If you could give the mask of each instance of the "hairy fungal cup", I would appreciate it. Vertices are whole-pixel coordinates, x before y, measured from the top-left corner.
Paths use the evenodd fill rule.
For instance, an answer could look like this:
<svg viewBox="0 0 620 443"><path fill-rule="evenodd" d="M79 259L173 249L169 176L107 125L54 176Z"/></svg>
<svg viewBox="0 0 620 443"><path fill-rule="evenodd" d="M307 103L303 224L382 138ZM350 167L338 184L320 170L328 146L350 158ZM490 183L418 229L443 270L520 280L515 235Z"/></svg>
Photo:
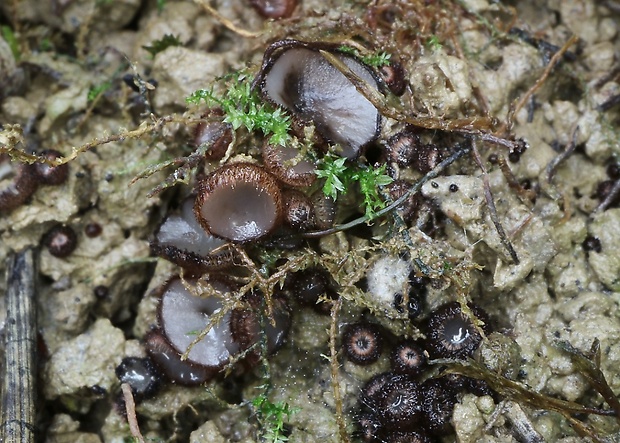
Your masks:
<svg viewBox="0 0 620 443"><path fill-rule="evenodd" d="M280 187L275 177L260 166L248 163L237 163L224 166L209 175L197 185L197 196L194 208L196 218L206 231L216 236L230 241L242 243L259 239L271 233L280 224L283 214L283 205Z"/></svg>
<svg viewBox="0 0 620 443"><path fill-rule="evenodd" d="M363 147L377 138L381 127L381 117L377 109L361 94L347 77L328 61L320 51L329 51L352 72L370 87L379 90L379 83L370 68L352 55L341 53L337 49L326 45L306 43L294 40L283 40L273 44L266 52L261 72L256 81L266 99L284 108L302 121L313 124L326 141L340 146L339 155L352 159L359 156Z"/></svg>

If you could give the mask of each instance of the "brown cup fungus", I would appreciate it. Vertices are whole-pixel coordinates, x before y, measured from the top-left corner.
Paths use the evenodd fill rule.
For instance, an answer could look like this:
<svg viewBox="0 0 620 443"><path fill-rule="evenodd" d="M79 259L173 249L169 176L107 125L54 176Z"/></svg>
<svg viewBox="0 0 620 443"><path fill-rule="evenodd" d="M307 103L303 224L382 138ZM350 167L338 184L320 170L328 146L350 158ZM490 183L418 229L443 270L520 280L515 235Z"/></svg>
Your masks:
<svg viewBox="0 0 620 443"><path fill-rule="evenodd" d="M196 186L198 193L194 207L196 218L208 232L218 237L234 242L242 243L258 239L269 234L280 224L283 214L283 208L281 192L276 178L259 166L247 163L237 163L224 166L209 175Z"/></svg>
<svg viewBox="0 0 620 443"><path fill-rule="evenodd" d="M326 59L320 50L329 48L293 40L284 40L273 44L266 52L261 71L257 79L263 94L269 101L285 108L297 118L308 123L313 123L318 131L327 142L339 145L337 152L344 157L352 159L359 156L363 147L377 138L380 130L381 117L375 106L360 93L348 78ZM379 84L370 68L353 56L334 51L332 54L369 87L379 91Z"/></svg>
<svg viewBox="0 0 620 443"><path fill-rule="evenodd" d="M306 187L312 185L316 179L315 167L314 163L302 157L298 149L291 147L286 147L274 145L268 143L263 146L262 153L263 160L266 168L280 180L287 185L295 187Z"/></svg>

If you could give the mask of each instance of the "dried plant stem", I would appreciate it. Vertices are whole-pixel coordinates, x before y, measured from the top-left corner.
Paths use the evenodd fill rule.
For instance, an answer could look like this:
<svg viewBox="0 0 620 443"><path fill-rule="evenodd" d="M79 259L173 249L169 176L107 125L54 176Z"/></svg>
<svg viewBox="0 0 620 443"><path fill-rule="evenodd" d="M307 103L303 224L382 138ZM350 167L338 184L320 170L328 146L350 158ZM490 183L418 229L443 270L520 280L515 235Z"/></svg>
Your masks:
<svg viewBox="0 0 620 443"><path fill-rule="evenodd" d="M211 6L204 0L194 0L196 4L201 6L219 22L228 29L233 32L243 37L248 38L255 38L259 37L263 33L250 31L238 27L230 20L220 14L216 9Z"/></svg>
<svg viewBox="0 0 620 443"><path fill-rule="evenodd" d="M507 181L510 188L516 191L522 202L526 203L530 208L532 205L532 203L536 197L536 192L530 189L526 189L520 184L510 168L504 156L498 153L497 160L498 164L503 174Z"/></svg>
<svg viewBox="0 0 620 443"><path fill-rule="evenodd" d="M570 39L554 54L542 74L524 95L521 96L516 102L512 104L505 121L496 132L496 134L503 134L511 128L513 123L514 117L525 105L529 101L531 96L542 86L552 71L572 45L576 43L578 39L576 35L572 35Z"/></svg>
<svg viewBox="0 0 620 443"><path fill-rule="evenodd" d="M349 436L346 429L346 424L344 420L342 397L341 394L339 380L339 364L337 356L336 343L336 339L338 335L338 314L342 304L342 298L338 298L332 305L331 314L331 318L329 339L332 391L334 396L336 420L339 428L340 440L342 442L349 443Z"/></svg>
<svg viewBox="0 0 620 443"><path fill-rule="evenodd" d="M593 214L599 213L605 211L609 205L613 202L620 193L620 180L615 180L614 184L609 193L601 203L594 209Z"/></svg>
<svg viewBox="0 0 620 443"><path fill-rule="evenodd" d="M472 149L475 161L483 172L483 182L485 198L491 219L499 236L501 242L508 252L515 265L520 263L518 256L512 245L508 239L499 219L493 196L490 187L488 174L476 145L475 141L472 141Z"/></svg>
<svg viewBox="0 0 620 443"><path fill-rule="evenodd" d="M131 434L139 443L145 443L144 437L142 435L140 431L137 419L135 408L135 404L131 388L128 383L122 383L121 388L125 404L128 422Z"/></svg>
<svg viewBox="0 0 620 443"><path fill-rule="evenodd" d="M54 166L62 165L73 160L83 153L95 147L113 142L122 142L128 139L138 139L150 133L158 132L166 125L170 123L182 123L186 124L190 122L188 118L177 116L179 115L172 115L159 118L151 115L152 123L143 122L138 128L130 131L123 130L116 134L109 135L101 138L96 138L85 144L78 147L72 147L71 154L51 160L46 157L27 153L17 148L17 144L24 143L23 137L20 132L21 128L13 126L9 128L10 131L6 134L0 133L0 153L6 153L13 159L22 162L31 164L38 162Z"/></svg>
<svg viewBox="0 0 620 443"><path fill-rule="evenodd" d="M310 238L320 237L349 229L353 227L376 219L394 210L419 191L425 183L441 174L447 167L466 154L471 150L470 142L457 145L456 150L453 154L444 160L412 186L406 193L386 207L376 212L372 218L364 216L347 223L335 226L326 230L309 232L302 234L303 237Z"/></svg>
<svg viewBox="0 0 620 443"><path fill-rule="evenodd" d="M7 314L5 332L5 363L2 388L2 421L0 425L0 441L7 443L24 443L35 442L37 431L35 423L36 417L36 327L35 279L36 275L33 249L26 249L9 257L7 265L7 289L6 300Z"/></svg>

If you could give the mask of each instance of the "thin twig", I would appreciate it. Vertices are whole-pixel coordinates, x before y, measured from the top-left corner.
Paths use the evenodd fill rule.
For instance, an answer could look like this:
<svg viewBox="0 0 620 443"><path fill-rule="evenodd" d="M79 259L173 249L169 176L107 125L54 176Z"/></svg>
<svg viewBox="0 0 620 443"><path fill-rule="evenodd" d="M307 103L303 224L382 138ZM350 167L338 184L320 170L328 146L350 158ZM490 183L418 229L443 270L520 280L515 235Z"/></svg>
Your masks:
<svg viewBox="0 0 620 443"><path fill-rule="evenodd" d="M498 153L497 158L497 162L499 167L507 181L510 188L516 191L521 200L528 203L531 207L532 200L533 202L536 197L536 192L531 189L526 189L520 184L510 168L504 156Z"/></svg>
<svg viewBox="0 0 620 443"><path fill-rule="evenodd" d="M301 235L306 238L315 238L336 233L336 232L343 231L364 223L375 220L397 208L420 190L425 183L441 174L447 167L466 154L471 150L470 142L457 145L456 152L444 160L412 186L407 192L389 205L375 213L374 216L369 218L364 216L347 223L335 226L325 230L308 232Z"/></svg>
<svg viewBox="0 0 620 443"><path fill-rule="evenodd" d="M263 33L259 32L254 32L239 28L230 20L220 14L216 9L211 6L204 0L194 0L196 4L201 6L218 21L224 26L228 29L237 34L243 37L248 38L255 38L259 37Z"/></svg>
<svg viewBox="0 0 620 443"><path fill-rule="evenodd" d="M542 74L524 95L521 96L516 102L512 104L505 121L496 132L496 134L503 134L504 132L512 127L514 117L525 105L533 94L535 94L544 83L554 68L560 61L568 50L578 39L576 35L573 35L552 57Z"/></svg>
<svg viewBox="0 0 620 443"><path fill-rule="evenodd" d="M340 441L347 443L350 441L344 420L342 399L339 381L339 366L336 348L336 338L338 335L337 326L338 328L338 314L342 304L342 298L338 298L332 305L331 314L330 332L329 337L331 376L331 380L334 399L336 412L336 420L338 424L340 437Z"/></svg>
<svg viewBox="0 0 620 443"><path fill-rule="evenodd" d="M134 399L130 385L127 383L122 383L121 388L124 398L127 417L128 422L131 434L139 443L145 443L144 437L142 435L140 431L135 409L135 404Z"/></svg>
<svg viewBox="0 0 620 443"><path fill-rule="evenodd" d="M576 149L577 134L579 129L579 125L575 125L573 130L570 144L566 148L562 153L551 160L546 167L547 181L550 185L556 170L560 163L567 159Z"/></svg>
<svg viewBox="0 0 620 443"><path fill-rule="evenodd" d="M508 239L502 226L499 219L490 186L489 182L488 173L477 148L474 140L472 140L472 151L476 162L482 171L483 173L483 181L485 197L489 211L490 217L495 227L501 242L508 252L514 263L517 266L520 262L518 256L512 245Z"/></svg>
<svg viewBox="0 0 620 443"><path fill-rule="evenodd" d="M615 181L613 186L608 194L605 198L594 210L591 214L596 214L605 211L609 205L611 205L620 193L620 179Z"/></svg>

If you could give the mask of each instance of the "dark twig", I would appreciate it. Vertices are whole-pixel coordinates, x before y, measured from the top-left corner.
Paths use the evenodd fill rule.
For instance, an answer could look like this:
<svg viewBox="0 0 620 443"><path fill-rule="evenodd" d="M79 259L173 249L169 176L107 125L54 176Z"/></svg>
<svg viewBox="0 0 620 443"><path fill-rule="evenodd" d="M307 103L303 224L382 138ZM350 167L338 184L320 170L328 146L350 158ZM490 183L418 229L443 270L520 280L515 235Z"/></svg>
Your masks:
<svg viewBox="0 0 620 443"><path fill-rule="evenodd" d="M610 191L601 203L594 209L593 214L599 213L605 211L609 205L610 205L614 202L616 198L620 193L620 179L614 182L613 186Z"/></svg>
<svg viewBox="0 0 620 443"><path fill-rule="evenodd" d="M546 167L547 178L547 182L550 184L554 174L559 164L565 160L575 151L577 143L576 143L579 127L577 124L572 131L572 136L570 144L567 147L562 153L551 160Z"/></svg>
<svg viewBox="0 0 620 443"><path fill-rule="evenodd" d="M476 162L484 174L482 175L483 181L485 197L489 211L490 217L495 227L501 242L508 252L513 261L517 266L520 262L517 254L507 237L502 225L500 223L489 182L488 173L481 158L480 154L476 146L475 140L472 140L472 151Z"/></svg>
<svg viewBox="0 0 620 443"><path fill-rule="evenodd" d="M35 406L36 398L36 327L35 278L36 274L33 250L29 248L10 256L7 265L7 286L6 303L7 313L5 333L5 364L2 389L2 421L0 427L0 441L7 443L27 443L35 441L37 432L35 422L36 410Z"/></svg>
<svg viewBox="0 0 620 443"><path fill-rule="evenodd" d="M501 134L512 127L514 117L525 105L533 94L535 94L544 83L555 67L561 60L570 47L578 41L577 36L573 35L552 57L542 74L528 91L515 102L511 106L505 121L496 133Z"/></svg>
<svg viewBox="0 0 620 443"><path fill-rule="evenodd" d="M308 238L314 238L332 234L349 229L356 226L376 219L388 213L398 207L419 191L425 183L441 174L447 167L466 154L471 151L471 145L469 141L465 143L457 145L456 150L452 155L444 160L412 186L406 193L386 207L376 212L373 218L361 217L345 224L338 225L328 229L320 231L316 231L304 233L302 236Z"/></svg>

